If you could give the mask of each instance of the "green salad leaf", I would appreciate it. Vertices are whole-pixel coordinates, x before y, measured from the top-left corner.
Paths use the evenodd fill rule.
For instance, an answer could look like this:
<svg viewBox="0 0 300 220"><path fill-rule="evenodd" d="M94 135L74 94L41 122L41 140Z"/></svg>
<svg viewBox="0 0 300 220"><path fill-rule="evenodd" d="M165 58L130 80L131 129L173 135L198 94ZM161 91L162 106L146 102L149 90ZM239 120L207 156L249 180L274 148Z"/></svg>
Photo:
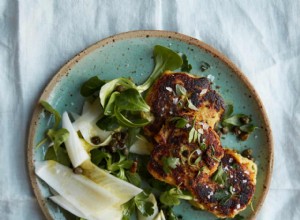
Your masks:
<svg viewBox="0 0 300 220"><path fill-rule="evenodd" d="M100 90L101 88L105 83L105 81L101 80L96 76L93 76L85 82L83 84L81 87L80 92L82 96L87 97L88 97L94 94L95 92Z"/></svg>
<svg viewBox="0 0 300 220"><path fill-rule="evenodd" d="M167 70L171 71L177 69L182 66L183 61L179 54L178 54L170 49L159 45L155 45L153 53L155 62L155 66L153 71L150 76L142 85L138 86L138 88L139 92L143 92L150 88L150 87L153 83L160 75L162 73Z"/></svg>
<svg viewBox="0 0 300 220"><path fill-rule="evenodd" d="M57 111L47 102L43 100L41 100L40 103L46 111L54 115L55 119L55 123L53 127L55 130L59 125L59 124L61 121L61 116L58 111Z"/></svg>
<svg viewBox="0 0 300 220"><path fill-rule="evenodd" d="M131 128L140 127L141 127L145 126L151 122L146 119L136 117L131 119L131 120L122 113L116 106L115 109L115 115L117 119L119 124L125 127ZM127 112L127 116L131 113Z"/></svg>
<svg viewBox="0 0 300 220"><path fill-rule="evenodd" d="M136 89L128 89L119 95L118 95L115 100L115 107L116 105L118 110L137 111L149 112L150 110L150 106L148 106L148 105L140 94Z"/></svg>
<svg viewBox="0 0 300 220"><path fill-rule="evenodd" d="M137 88L135 84L132 81L132 80L125 78L118 78L113 80L112 80L107 83L101 87L101 89L99 95L101 103L102 107L103 105L104 110L106 106L108 101L111 97L111 94L119 87L121 87L120 90L124 90L132 88L135 89Z"/></svg>
<svg viewBox="0 0 300 220"><path fill-rule="evenodd" d="M64 148L60 147L55 151L53 147L49 147L46 152L44 159L45 160L53 160L66 166L69 167L71 164L67 151Z"/></svg>
<svg viewBox="0 0 300 220"><path fill-rule="evenodd" d="M114 116L105 116L103 117L97 121L96 125L100 128L100 129L108 131L113 131L120 127L119 123L116 117Z"/></svg>
<svg viewBox="0 0 300 220"><path fill-rule="evenodd" d="M53 147L55 152L57 153L58 151L58 149L62 143L63 143L68 139L69 135L68 129L62 128L58 130L50 129L48 130L47 135L54 144Z"/></svg>
<svg viewBox="0 0 300 220"><path fill-rule="evenodd" d="M104 115L113 115L114 113L115 102L117 98L120 94L121 93L116 91L112 93L106 106L104 110Z"/></svg>
<svg viewBox="0 0 300 220"><path fill-rule="evenodd" d="M128 182L129 182L138 187L142 186L141 185L141 178L138 173L134 172L136 173L133 173L129 171L125 171L125 174L128 180Z"/></svg>

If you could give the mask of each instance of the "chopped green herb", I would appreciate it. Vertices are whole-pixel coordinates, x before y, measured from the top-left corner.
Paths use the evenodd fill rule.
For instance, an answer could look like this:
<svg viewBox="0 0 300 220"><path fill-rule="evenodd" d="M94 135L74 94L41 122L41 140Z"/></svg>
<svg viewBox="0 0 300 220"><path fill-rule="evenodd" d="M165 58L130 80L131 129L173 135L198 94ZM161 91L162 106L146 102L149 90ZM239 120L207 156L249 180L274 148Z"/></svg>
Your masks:
<svg viewBox="0 0 300 220"><path fill-rule="evenodd" d="M175 169L177 166L178 165L180 164L180 160L179 158L169 157L162 157L163 167L163 169L165 173L169 173L171 171L170 168Z"/></svg>
<svg viewBox="0 0 300 220"><path fill-rule="evenodd" d="M186 90L182 85L178 84L176 84L176 95L179 96L186 96L187 95L187 91Z"/></svg>
<svg viewBox="0 0 300 220"><path fill-rule="evenodd" d="M185 72L189 72L188 73L192 70L192 65L190 64L189 63L186 55L184 53L182 56L183 63L181 67L181 71Z"/></svg>
<svg viewBox="0 0 300 220"><path fill-rule="evenodd" d="M142 214L142 215L148 217L146 216L151 216L154 212L154 204L148 200L150 193L144 191L134 197L134 201L137 208Z"/></svg>
<svg viewBox="0 0 300 220"><path fill-rule="evenodd" d="M210 68L210 65L207 63L203 61L201 61L200 66L200 70L203 72Z"/></svg>
<svg viewBox="0 0 300 220"><path fill-rule="evenodd" d="M246 132L246 133L250 133L254 131L254 130L258 128L258 127L255 126L251 124L245 124L247 125L242 125L240 128L240 130Z"/></svg>
<svg viewBox="0 0 300 220"><path fill-rule="evenodd" d="M207 145L205 143L201 143L203 144L200 144L200 149L201 151L205 151L207 149Z"/></svg>
<svg viewBox="0 0 300 220"><path fill-rule="evenodd" d="M149 198L150 192L146 191L144 191L139 194L124 204L122 205L123 213L122 212L123 215L122 220L129 220L131 215L134 213L136 207L139 211L140 211L143 216L148 217L146 216L151 216L154 212L154 205L150 200Z"/></svg>
<svg viewBox="0 0 300 220"><path fill-rule="evenodd" d="M180 117L175 117L170 120L172 121L176 121L175 127L176 126L178 128L184 128L187 124L189 121L187 119Z"/></svg>
<svg viewBox="0 0 300 220"><path fill-rule="evenodd" d="M223 164L220 164L215 174L214 174L212 179L214 179L212 180L219 184L225 185L227 181L227 177L228 179L226 172L223 170L222 165Z"/></svg>
<svg viewBox="0 0 300 220"><path fill-rule="evenodd" d="M194 105L190 99L186 100L188 101L188 108L192 110L198 111L199 109Z"/></svg>
<svg viewBox="0 0 300 220"><path fill-rule="evenodd" d="M165 205L170 206L179 205L180 203L180 199L188 200L192 200L194 198L188 192L184 192L178 188L173 188L169 190L164 192L160 195L160 202L164 204Z"/></svg>

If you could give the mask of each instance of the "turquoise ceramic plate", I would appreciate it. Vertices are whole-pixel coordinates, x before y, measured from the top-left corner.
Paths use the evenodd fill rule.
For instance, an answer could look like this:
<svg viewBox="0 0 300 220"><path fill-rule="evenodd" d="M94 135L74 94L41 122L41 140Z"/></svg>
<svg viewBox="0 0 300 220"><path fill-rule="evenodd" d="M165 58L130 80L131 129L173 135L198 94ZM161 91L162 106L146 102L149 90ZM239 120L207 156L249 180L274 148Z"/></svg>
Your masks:
<svg viewBox="0 0 300 220"><path fill-rule="evenodd" d="M178 33L162 31L135 31L110 37L95 44L80 53L70 61L55 75L41 95L40 99L48 101L61 112L65 110L80 113L84 99L80 96L79 91L81 84L90 77L96 75L103 79L108 80L120 77L132 77L136 83L142 83L149 75L153 67L152 53L154 45L158 44L169 47L173 50L186 54L193 67L191 73L201 76L213 75L219 91L226 101L234 102L235 111L252 115L254 124L260 127L246 142L238 142L234 136L227 135L222 141L223 145L240 151L246 148L252 148L258 167L257 185L253 203L254 212L249 207L240 214L247 219L254 218L261 206L268 190L272 168L273 154L271 131L263 106L257 94L247 79L233 63L213 48L198 40ZM34 162L43 160L45 149L41 148L35 152L34 147L42 138L47 125L48 119L43 116L41 109L38 105L34 112L30 128L28 147L28 156L29 172L33 188L39 203L47 219L67 219L68 214L46 199L50 194L48 186L34 176ZM184 203L175 208L175 212L186 220L199 219L211 220L217 218L205 211L195 211L188 203ZM206 72L201 72L200 65L203 60L212 66Z"/></svg>

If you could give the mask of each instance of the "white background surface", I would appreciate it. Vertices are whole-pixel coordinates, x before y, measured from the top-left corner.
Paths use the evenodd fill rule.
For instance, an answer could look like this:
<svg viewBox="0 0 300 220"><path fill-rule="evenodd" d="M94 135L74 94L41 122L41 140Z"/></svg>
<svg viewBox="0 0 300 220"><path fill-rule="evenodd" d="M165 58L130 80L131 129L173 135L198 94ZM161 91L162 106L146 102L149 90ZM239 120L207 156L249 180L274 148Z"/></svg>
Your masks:
<svg viewBox="0 0 300 220"><path fill-rule="evenodd" d="M249 78L260 95L267 110L272 126L275 144L275 160L272 184L263 208L259 214L257 219L276 220L292 220L300 219L300 78L300 0L264 1L260 0L218 1L191 1L135 0L67 1L24 1L0 0L0 175L0 219L11 220L34 219L44 219L31 189L26 166L26 145L27 131L33 108L44 87L50 79L64 63L86 47L108 36L127 31L145 29L158 29L176 31L195 37L211 45L229 57Z"/></svg>

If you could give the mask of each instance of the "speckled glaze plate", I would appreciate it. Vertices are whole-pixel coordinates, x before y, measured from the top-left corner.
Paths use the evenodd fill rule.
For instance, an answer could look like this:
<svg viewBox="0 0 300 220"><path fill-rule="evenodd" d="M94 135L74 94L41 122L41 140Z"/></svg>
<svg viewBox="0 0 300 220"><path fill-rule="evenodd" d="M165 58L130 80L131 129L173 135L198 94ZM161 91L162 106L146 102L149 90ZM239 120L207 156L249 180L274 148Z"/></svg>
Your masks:
<svg viewBox="0 0 300 220"><path fill-rule="evenodd" d="M116 35L100 41L80 53L62 67L49 83L41 95L40 100L46 100L60 112L69 111L80 113L84 101L79 92L81 84L92 76L97 75L102 79L108 80L120 77L130 77L138 84L143 82L151 72L154 65L152 57L153 47L158 44L169 47L173 50L186 54L193 67L191 73L201 76L213 75L215 77L214 84L218 86L217 90L225 100L233 103L236 112L252 115L253 123L258 127L247 141L241 142L237 141L236 136L226 135L225 139L221 139L223 145L240 151L247 148L253 149L253 154L258 167L257 185L253 202L254 211L249 207L240 214L247 219L254 219L262 205L269 187L273 162L273 151L271 131L265 111L259 98L253 87L239 69L227 58L219 52L206 44L194 38L174 32L160 31L134 31ZM30 126L28 142L28 160L29 174L34 192L41 207L47 219L70 219L69 215L46 198L50 195L49 187L34 175L35 162L43 160L45 152L44 147L35 151L34 146L42 139L49 119L44 117L41 108L37 105L34 112ZM217 218L206 211L196 211L187 203L183 203L175 208L175 213L183 216L185 220L202 219L208 220ZM207 62L212 67L203 72L199 69L202 61Z"/></svg>

